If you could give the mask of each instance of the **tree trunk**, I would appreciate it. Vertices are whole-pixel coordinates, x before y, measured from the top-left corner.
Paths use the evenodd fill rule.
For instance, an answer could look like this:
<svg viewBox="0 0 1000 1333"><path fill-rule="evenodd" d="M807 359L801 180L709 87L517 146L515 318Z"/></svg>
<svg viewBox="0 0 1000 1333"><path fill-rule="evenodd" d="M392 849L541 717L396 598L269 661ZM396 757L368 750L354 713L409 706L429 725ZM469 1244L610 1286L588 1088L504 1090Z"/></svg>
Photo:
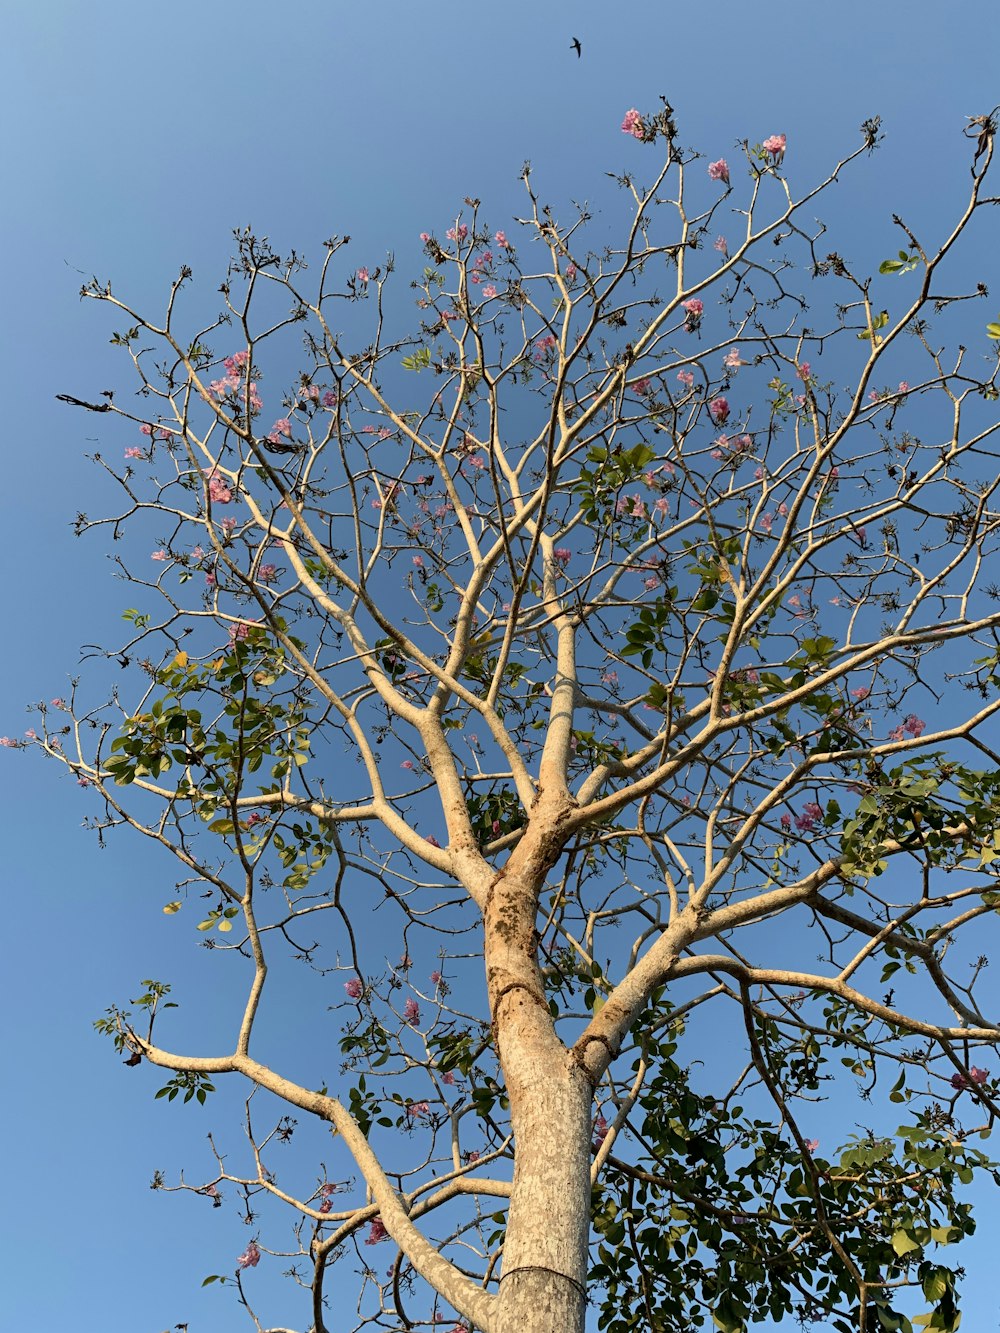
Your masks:
<svg viewBox="0 0 1000 1333"><path fill-rule="evenodd" d="M593 1089L589 1075L557 1037L537 960L536 918L538 895L558 839L555 820L540 820L540 837L526 837L490 889L485 908L485 960L497 1049L508 1095L515 1148L515 1164L496 1314L492 1333L584 1333L590 1209L590 1156Z"/></svg>
<svg viewBox="0 0 1000 1333"><path fill-rule="evenodd" d="M592 1090L588 1079L561 1046L562 1055L522 1049L505 1066L515 1140L516 1158L494 1333L584 1333L590 1208L590 1158Z"/></svg>

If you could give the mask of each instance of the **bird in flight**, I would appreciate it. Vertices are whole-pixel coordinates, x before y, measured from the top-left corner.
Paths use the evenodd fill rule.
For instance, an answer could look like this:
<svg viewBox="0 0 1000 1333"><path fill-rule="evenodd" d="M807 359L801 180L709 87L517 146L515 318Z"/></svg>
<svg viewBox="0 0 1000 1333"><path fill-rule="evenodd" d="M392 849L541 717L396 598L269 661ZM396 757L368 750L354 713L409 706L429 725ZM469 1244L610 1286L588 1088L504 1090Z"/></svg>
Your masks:
<svg viewBox="0 0 1000 1333"><path fill-rule="evenodd" d="M571 42L571 48L574 49L579 59L582 55L582 49L580 40L577 38L573 38Z"/></svg>

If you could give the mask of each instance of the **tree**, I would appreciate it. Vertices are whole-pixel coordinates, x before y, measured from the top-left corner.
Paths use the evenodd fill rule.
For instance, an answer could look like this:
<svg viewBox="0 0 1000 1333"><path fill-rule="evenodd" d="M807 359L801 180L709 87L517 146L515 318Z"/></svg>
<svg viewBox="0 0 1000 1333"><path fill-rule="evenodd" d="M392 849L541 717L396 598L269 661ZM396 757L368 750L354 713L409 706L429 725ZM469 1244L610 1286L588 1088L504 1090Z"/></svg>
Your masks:
<svg viewBox="0 0 1000 1333"><path fill-rule="evenodd" d="M670 1330L797 1318L843 1330L910 1329L909 1308L933 1328L957 1328L956 1271L942 1250L975 1226L959 1187L993 1166L969 1135L992 1127L997 1080L977 1062L1000 1034L977 1000L984 935L1000 905L1000 761L988 741L1000 680L996 410L1000 324L976 325L969 350L943 351L961 293L947 287L950 255L985 207L995 119L976 118L970 192L949 236L933 246L897 216L898 256L860 277L806 216L815 199L879 141L877 119L824 182L796 196L785 172L785 136L740 146L741 171L682 148L667 104L623 121L642 166L615 178L630 213L620 243L594 246L585 209L563 226L523 175L528 206L515 234L489 228L472 198L442 236L425 233L417 331L405 333L392 262L346 271L346 237L329 240L317 279L248 231L239 232L218 318L199 330L185 314L183 268L160 318L148 320L96 279L83 290L127 322L114 337L139 376L137 401L65 399L143 431L121 466L96 458L126 497L120 512L76 528L137 534L116 561L135 589L128 640L102 653L129 681L95 707L77 682L23 742L67 767L98 801L98 831L127 825L181 862L181 893L163 908L180 925L204 896L199 941L246 962L246 1004L229 1054L175 1051L169 1040L170 985L155 981L98 1022L130 1064L170 1071L157 1096L204 1102L222 1075L241 1075L279 1117L264 1135L246 1107L253 1163L180 1188L220 1201L227 1181L253 1213L272 1200L295 1219L300 1326L332 1330L324 1277L343 1251L361 1260L358 1322L410 1328L457 1310L463 1325L497 1333L583 1330L588 1287L600 1328ZM339 1003L342 1065L297 1082L252 1054L270 960L287 952ZM875 1127L828 1156L808 1135L808 1106L847 1078L867 1097L887 1078L908 1119L896 1135ZM277 1177L269 1154L295 1130L294 1110L335 1135L336 1168ZM256 1231L229 1283L258 1323L249 1277L269 1245ZM705 1013L744 1050L736 1072L705 1056ZM380 1240L397 1253L386 1279L367 1260ZM422 985L410 949L441 959ZM155 579L135 564L152 533ZM386 945L388 913L400 923L400 944ZM356 345L338 325L367 328Z"/></svg>

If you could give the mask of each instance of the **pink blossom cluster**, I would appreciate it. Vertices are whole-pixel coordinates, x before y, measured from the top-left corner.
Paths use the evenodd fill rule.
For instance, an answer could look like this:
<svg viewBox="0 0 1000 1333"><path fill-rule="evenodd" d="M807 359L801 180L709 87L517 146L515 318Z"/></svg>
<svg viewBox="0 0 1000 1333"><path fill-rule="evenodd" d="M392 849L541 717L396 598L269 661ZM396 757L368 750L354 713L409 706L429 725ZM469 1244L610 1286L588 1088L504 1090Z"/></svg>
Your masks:
<svg viewBox="0 0 1000 1333"><path fill-rule="evenodd" d="M919 738L926 728L926 722L920 719L914 714L910 713L904 719L902 723L889 732L889 738L894 741L902 741L905 735L914 738Z"/></svg>
<svg viewBox="0 0 1000 1333"><path fill-rule="evenodd" d="M553 334L547 334L535 341L535 360L540 361L555 350L558 342Z"/></svg>
<svg viewBox="0 0 1000 1333"><path fill-rule="evenodd" d="M406 1000L404 1007L404 1018L405 1022L415 1027L420 1021L420 1011L418 1002L411 997Z"/></svg>
<svg viewBox="0 0 1000 1333"><path fill-rule="evenodd" d="M641 116L637 109L631 108L627 112L622 122L621 127L622 132L629 134L633 137L640 140L644 137L645 129L643 121Z"/></svg>
<svg viewBox="0 0 1000 1333"><path fill-rule="evenodd" d="M707 170L709 178L714 181L721 181L726 184L729 184L730 180L729 168L725 159L720 159L709 164Z"/></svg>
<svg viewBox="0 0 1000 1333"><path fill-rule="evenodd" d="M371 1220L370 1224L369 1233L364 1242L367 1245L374 1245L388 1239L389 1234L380 1217L376 1216Z"/></svg>
<svg viewBox="0 0 1000 1333"><path fill-rule="evenodd" d="M251 1241L247 1246L243 1253L237 1259L237 1263L241 1269L244 1269L257 1266L260 1260L261 1254L256 1242Z"/></svg>
<svg viewBox="0 0 1000 1333"><path fill-rule="evenodd" d="M370 273L368 267L362 267L357 270L356 276L358 284L365 285L370 281Z"/></svg>
<svg viewBox="0 0 1000 1333"><path fill-rule="evenodd" d="M728 369L738 370L743 365L748 364L741 359L739 349L734 347L729 350L723 360L724 367Z"/></svg>
<svg viewBox="0 0 1000 1333"><path fill-rule="evenodd" d="M230 482L214 469L207 474L207 483L209 498L213 504L222 505L230 503L234 497Z"/></svg>
<svg viewBox="0 0 1000 1333"><path fill-rule="evenodd" d="M809 832L822 817L823 813L822 807L815 802L808 802L804 805L802 813L794 818L795 827L800 832ZM784 824L784 816L781 820Z"/></svg>
<svg viewBox="0 0 1000 1333"><path fill-rule="evenodd" d="M209 383L209 389L216 397L223 399L242 390L243 386L243 378L249 363L249 354L245 349L225 358L223 364L226 375ZM252 413L256 413L262 410L263 404L258 392L256 381L249 381L247 388Z"/></svg>
<svg viewBox="0 0 1000 1333"><path fill-rule="evenodd" d="M682 308L685 312L685 331L691 332L698 329L704 309L704 303L698 298L690 298L682 303Z"/></svg>
<svg viewBox="0 0 1000 1333"><path fill-rule="evenodd" d="M276 420L266 438L269 443L277 445L282 437L290 438L292 431L291 423L288 417L284 417Z"/></svg>
<svg viewBox="0 0 1000 1333"><path fill-rule="evenodd" d="M344 983L344 989L350 999L360 999L363 993L364 988L363 983L360 978L354 977Z"/></svg>
<svg viewBox="0 0 1000 1333"><path fill-rule="evenodd" d="M709 412L715 425L724 425L730 414L730 406L727 399L722 396L718 396L709 403Z"/></svg>
<svg viewBox="0 0 1000 1333"><path fill-rule="evenodd" d="M455 227L449 228L446 233L447 239L459 242L465 240L468 235L468 226L465 224L459 224Z"/></svg>
<svg viewBox="0 0 1000 1333"><path fill-rule="evenodd" d="M785 134L776 134L763 141L762 147L772 158L775 163L780 162L784 155L787 141Z"/></svg>
<svg viewBox="0 0 1000 1333"><path fill-rule="evenodd" d="M595 1148L600 1148L603 1144L608 1134L610 1128L606 1119L603 1114L599 1114L595 1119L593 1127L594 1133L593 1141Z"/></svg>
<svg viewBox="0 0 1000 1333"><path fill-rule="evenodd" d="M972 1065L969 1070L967 1075L957 1072L951 1076L951 1083L952 1087L959 1090L985 1084L989 1076L987 1070Z"/></svg>

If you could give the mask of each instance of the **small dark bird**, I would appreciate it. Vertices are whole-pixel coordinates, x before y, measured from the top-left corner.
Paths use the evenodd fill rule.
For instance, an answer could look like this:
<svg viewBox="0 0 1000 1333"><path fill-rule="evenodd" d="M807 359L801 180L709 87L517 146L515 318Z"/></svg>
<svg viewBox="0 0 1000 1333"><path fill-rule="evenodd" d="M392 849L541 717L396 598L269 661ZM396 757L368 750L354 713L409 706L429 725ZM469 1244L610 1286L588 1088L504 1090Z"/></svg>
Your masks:
<svg viewBox="0 0 1000 1333"><path fill-rule="evenodd" d="M577 38L573 38L571 44L571 48L574 49L579 59L582 55L582 49L580 40Z"/></svg>
<svg viewBox="0 0 1000 1333"><path fill-rule="evenodd" d="M303 452L306 446L303 444L291 444L280 441L272 441L265 438L258 441L259 446L269 452L276 454L294 454Z"/></svg>
<svg viewBox="0 0 1000 1333"><path fill-rule="evenodd" d="M111 410L111 403L97 404L93 404L66 394L57 394L56 397L58 401L84 408L91 411L98 412L106 412Z"/></svg>

